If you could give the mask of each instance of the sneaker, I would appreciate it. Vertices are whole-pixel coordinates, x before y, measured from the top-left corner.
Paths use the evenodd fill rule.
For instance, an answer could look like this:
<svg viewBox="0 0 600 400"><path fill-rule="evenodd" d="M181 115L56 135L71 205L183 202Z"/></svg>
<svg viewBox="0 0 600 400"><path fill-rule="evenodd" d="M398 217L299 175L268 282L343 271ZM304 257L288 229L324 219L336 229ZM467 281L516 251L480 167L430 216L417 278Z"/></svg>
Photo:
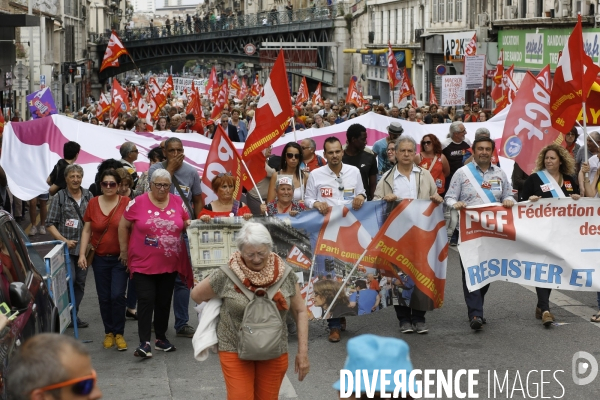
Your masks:
<svg viewBox="0 0 600 400"><path fill-rule="evenodd" d="M328 339L331 342L335 343L340 341L340 330L337 328L332 328L331 327L330 332Z"/></svg>
<svg viewBox="0 0 600 400"><path fill-rule="evenodd" d="M408 321L400 323L400 332L403 333L413 333L414 331L413 325Z"/></svg>
<svg viewBox="0 0 600 400"><path fill-rule="evenodd" d="M470 324L471 329L475 330L479 330L482 328L483 324L482 318L477 316L475 316L471 319Z"/></svg>
<svg viewBox="0 0 600 400"><path fill-rule="evenodd" d="M416 333L421 334L426 334L428 331L428 329L425 323L426 322L417 322L413 324L413 328Z"/></svg>
<svg viewBox="0 0 600 400"><path fill-rule="evenodd" d="M34 236L38 233L37 228L36 226L32 226L30 230L28 235L30 236Z"/></svg>
<svg viewBox="0 0 600 400"><path fill-rule="evenodd" d="M549 311L544 311L542 315L542 324L546 327L550 327L554 319L552 315Z"/></svg>
<svg viewBox="0 0 600 400"><path fill-rule="evenodd" d="M105 338L103 342L103 345L105 349L109 349L115 346L115 338L112 332L107 334L105 334Z"/></svg>
<svg viewBox="0 0 600 400"><path fill-rule="evenodd" d="M155 348L156 350L160 350L166 352L171 352L176 351L176 347L168 341L168 339L161 340L157 339L155 342Z"/></svg>
<svg viewBox="0 0 600 400"><path fill-rule="evenodd" d="M88 328L89 327L89 323L78 318L77 321L78 329L84 328ZM74 325L72 321L71 321L67 328L74 328Z"/></svg>
<svg viewBox="0 0 600 400"><path fill-rule="evenodd" d="M134 356L144 358L148 358L152 357L151 348L150 344L147 342L141 342L138 348L134 351Z"/></svg>
<svg viewBox="0 0 600 400"><path fill-rule="evenodd" d="M540 308L538 307L536 307L535 315L536 319L542 319L542 312ZM553 322L555 319L554 315L550 312L548 311L552 319Z"/></svg>
<svg viewBox="0 0 600 400"><path fill-rule="evenodd" d="M44 235L46 235L47 232L46 231L45 226L41 225L38 228L38 230L39 234Z"/></svg>
<svg viewBox="0 0 600 400"><path fill-rule="evenodd" d="M177 329L176 336L181 337L193 338L193 337L195 333L195 329L192 327L188 325L184 325L183 327L178 330Z"/></svg>
<svg viewBox="0 0 600 400"><path fill-rule="evenodd" d="M121 334L117 334L115 337L115 340L118 352L119 351L123 351L127 350L127 344L124 338Z"/></svg>

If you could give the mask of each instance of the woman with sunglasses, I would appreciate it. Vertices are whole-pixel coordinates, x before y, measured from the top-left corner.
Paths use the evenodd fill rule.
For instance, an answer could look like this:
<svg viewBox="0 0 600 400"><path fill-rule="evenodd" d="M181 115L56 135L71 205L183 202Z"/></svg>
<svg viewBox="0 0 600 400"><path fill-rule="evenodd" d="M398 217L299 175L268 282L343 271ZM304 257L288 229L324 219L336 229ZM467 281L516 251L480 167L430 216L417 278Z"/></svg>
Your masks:
<svg viewBox="0 0 600 400"><path fill-rule="evenodd" d="M437 193L441 195L445 190L445 182L446 178L450 173L450 167L447 159L443 153L442 155L442 147L438 138L432 134L426 134L422 139L420 143L420 153L415 156L414 163L430 172L435 182L437 189Z"/></svg>
<svg viewBox="0 0 600 400"><path fill-rule="evenodd" d="M104 325L105 337L103 344L105 349L112 348L116 345L118 351L127 351L127 344L123 336L125 327L126 299L125 295L128 278L127 268L120 262L119 255L118 224L129 201L118 194L118 189L121 179L118 173L113 169L107 169L102 172L99 178L102 194L91 199L83 217L84 224L81 240L78 266L83 269L89 267L87 259L89 243L92 247L94 252L91 265L93 269L101 316Z"/></svg>
<svg viewBox="0 0 600 400"><path fill-rule="evenodd" d="M239 189L236 185L236 180L229 172L219 174L212 179L211 184L212 191L217 195L217 200L212 201L204 206L199 215L199 219L206 223L210 222L211 218L220 217L240 216L247 220L253 216L249 207L244 203L237 200L235 194Z"/></svg>
<svg viewBox="0 0 600 400"><path fill-rule="evenodd" d="M270 203L274 201L276 197L275 188L277 181L277 177L280 175L287 175L293 177L293 200L302 202L304 198L303 194L303 190L305 190L308 178L308 174L302 170L301 171L300 165L302 161L302 149L300 145L295 142L290 142L284 146L280 165L281 169L276 173L272 175L267 198L267 202Z"/></svg>
<svg viewBox="0 0 600 400"><path fill-rule="evenodd" d="M150 192L137 197L129 203L119 223L118 236L120 247L120 260L128 267L136 288L138 299L138 331L140 344L134 353L136 357L147 358L152 357L150 341L152 324L155 331L155 347L157 351L171 352L177 350L166 337L176 276L190 289L193 283L193 276L189 259L183 237L183 233L190 224L190 217L180 197L175 195L170 195L171 175L166 169L157 169L151 176Z"/></svg>

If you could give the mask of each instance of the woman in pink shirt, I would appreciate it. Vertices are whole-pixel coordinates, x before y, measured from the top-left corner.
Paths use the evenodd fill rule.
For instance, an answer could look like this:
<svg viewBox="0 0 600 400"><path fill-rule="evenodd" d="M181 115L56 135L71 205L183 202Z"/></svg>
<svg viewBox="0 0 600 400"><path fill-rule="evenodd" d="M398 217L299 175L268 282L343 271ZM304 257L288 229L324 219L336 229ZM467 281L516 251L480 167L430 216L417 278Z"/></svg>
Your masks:
<svg viewBox="0 0 600 400"><path fill-rule="evenodd" d="M150 342L152 321L154 321L155 335L155 349L167 352L176 350L166 336L176 274L191 288L193 281L191 266L182 234L190 223L190 217L182 201L178 196L170 195L171 177L167 170L161 169L153 173L150 184L150 191L131 200L124 213L119 226L120 259L128 268L134 282L138 296L138 327L140 344L133 355L144 358L152 357Z"/></svg>

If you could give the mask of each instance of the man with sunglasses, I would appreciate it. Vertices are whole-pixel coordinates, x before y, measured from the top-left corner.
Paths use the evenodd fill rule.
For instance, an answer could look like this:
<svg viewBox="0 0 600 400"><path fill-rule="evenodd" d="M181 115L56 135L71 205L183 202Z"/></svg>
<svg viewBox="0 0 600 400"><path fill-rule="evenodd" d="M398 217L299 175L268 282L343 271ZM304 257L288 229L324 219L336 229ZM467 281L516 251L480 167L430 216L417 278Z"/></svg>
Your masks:
<svg viewBox="0 0 600 400"><path fill-rule="evenodd" d="M17 351L10 361L6 378L6 391L8 398L18 400L70 400L81 399L94 400L102 398L102 393L97 384L97 376L91 362L91 357L85 345L68 336L50 333L45 333L34 336L25 342Z"/></svg>

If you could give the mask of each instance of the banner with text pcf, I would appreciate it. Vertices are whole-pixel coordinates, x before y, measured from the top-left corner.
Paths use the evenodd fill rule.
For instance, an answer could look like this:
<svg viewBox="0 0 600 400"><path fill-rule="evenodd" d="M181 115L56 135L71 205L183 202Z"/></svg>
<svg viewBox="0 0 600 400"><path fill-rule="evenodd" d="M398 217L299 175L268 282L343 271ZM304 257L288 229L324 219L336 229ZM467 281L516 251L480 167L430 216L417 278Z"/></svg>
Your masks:
<svg viewBox="0 0 600 400"><path fill-rule="evenodd" d="M497 204L462 209L460 213L460 237L459 250L463 264L468 288L472 291L498 280L518 283L531 286L568 290L591 291L600 291L600 267L598 260L600 249L600 201L592 199L543 199L536 202L517 203L510 209Z"/></svg>

